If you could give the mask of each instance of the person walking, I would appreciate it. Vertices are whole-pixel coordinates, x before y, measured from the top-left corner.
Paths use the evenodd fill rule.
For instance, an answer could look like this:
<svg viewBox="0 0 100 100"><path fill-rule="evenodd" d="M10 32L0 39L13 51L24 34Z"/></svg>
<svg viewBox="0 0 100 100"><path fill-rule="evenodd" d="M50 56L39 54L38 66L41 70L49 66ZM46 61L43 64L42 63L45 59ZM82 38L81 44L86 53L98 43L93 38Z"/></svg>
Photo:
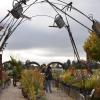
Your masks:
<svg viewBox="0 0 100 100"><path fill-rule="evenodd" d="M45 87L47 94L48 92L52 93L51 85L52 79L52 71L50 66L48 66L45 73Z"/></svg>

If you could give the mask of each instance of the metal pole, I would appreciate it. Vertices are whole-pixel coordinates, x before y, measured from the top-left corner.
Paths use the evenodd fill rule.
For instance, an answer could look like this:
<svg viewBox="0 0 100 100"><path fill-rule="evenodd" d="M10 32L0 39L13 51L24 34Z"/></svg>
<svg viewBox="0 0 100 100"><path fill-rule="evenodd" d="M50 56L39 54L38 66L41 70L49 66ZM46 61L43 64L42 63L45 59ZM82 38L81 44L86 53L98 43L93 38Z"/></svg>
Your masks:
<svg viewBox="0 0 100 100"><path fill-rule="evenodd" d="M0 22L1 23L8 17L10 13L8 13Z"/></svg>
<svg viewBox="0 0 100 100"><path fill-rule="evenodd" d="M71 42L74 52L74 53L76 57L78 62L80 61L80 58L76 45L72 35L72 33L70 29L70 28L71 27L66 25L65 27L69 34L69 35Z"/></svg>

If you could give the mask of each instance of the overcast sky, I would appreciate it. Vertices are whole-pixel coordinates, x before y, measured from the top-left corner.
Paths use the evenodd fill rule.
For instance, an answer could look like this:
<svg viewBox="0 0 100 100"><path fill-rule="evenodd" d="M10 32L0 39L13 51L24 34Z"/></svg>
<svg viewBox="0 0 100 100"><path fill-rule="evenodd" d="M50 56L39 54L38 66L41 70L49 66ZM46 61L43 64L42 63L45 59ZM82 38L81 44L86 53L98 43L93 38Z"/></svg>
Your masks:
<svg viewBox="0 0 100 100"><path fill-rule="evenodd" d="M53 61L59 61L64 62L68 60L66 59L74 59L74 55L73 51L69 38L67 30L64 28L60 29L56 28L51 28L47 26L52 25L54 20L52 18L44 17L40 16L42 17L34 17L31 21L27 21L20 25L12 35L7 42L8 43L7 46L3 52L3 61L6 61L10 59L9 56L13 56L19 59L24 61L28 59L32 61L36 61L42 63ZM94 18L100 21L100 15L99 11L100 7L100 0L64 0L62 0L67 2L65 3L69 3L71 1L73 2L73 6L77 8L89 16L90 15L92 14ZM87 38L89 34L88 30L83 27L68 17L68 19L70 26L72 32L81 58L84 59L86 58L85 51L84 53L83 46L84 42ZM48 15L53 17L57 14L52 8L49 4L44 4L46 3L42 4L37 4L31 7L26 13L26 15L30 16L41 15ZM1 19L7 14L7 10L13 9L12 8L12 1L14 0L2 0L0 4L0 19ZM83 16L81 15L77 12L73 10L66 12L84 24L90 27L91 28L92 23L87 19ZM56 0L49 0L52 1L56 2ZM31 0L29 1L33 1L35 0Z"/></svg>

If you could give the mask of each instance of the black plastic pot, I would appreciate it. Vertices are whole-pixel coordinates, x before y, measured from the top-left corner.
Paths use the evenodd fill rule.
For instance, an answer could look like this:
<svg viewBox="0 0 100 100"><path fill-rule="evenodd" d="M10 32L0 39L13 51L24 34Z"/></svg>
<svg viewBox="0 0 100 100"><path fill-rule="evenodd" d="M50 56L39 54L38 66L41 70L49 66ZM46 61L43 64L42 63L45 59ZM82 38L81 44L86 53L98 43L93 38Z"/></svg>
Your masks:
<svg viewBox="0 0 100 100"><path fill-rule="evenodd" d="M91 100L100 100L100 97L93 97L95 98L91 98Z"/></svg>
<svg viewBox="0 0 100 100"><path fill-rule="evenodd" d="M23 98L28 98L27 92L22 88L22 95L25 97Z"/></svg>
<svg viewBox="0 0 100 100"><path fill-rule="evenodd" d="M84 88L80 88L80 93L82 93L84 95L90 95L92 90L92 88L88 89Z"/></svg>

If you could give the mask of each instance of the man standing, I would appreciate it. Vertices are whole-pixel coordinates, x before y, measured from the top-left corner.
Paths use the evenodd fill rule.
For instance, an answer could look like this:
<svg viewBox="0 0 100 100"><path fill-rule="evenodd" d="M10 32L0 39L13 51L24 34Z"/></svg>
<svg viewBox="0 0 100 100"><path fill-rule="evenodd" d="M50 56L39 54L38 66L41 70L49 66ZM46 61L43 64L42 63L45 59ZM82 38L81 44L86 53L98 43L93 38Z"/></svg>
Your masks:
<svg viewBox="0 0 100 100"><path fill-rule="evenodd" d="M44 88L46 88L46 92L48 92L52 93L51 85L52 77L52 73L51 68L52 67L48 66L45 73L45 80L46 84L45 82L46 87Z"/></svg>

